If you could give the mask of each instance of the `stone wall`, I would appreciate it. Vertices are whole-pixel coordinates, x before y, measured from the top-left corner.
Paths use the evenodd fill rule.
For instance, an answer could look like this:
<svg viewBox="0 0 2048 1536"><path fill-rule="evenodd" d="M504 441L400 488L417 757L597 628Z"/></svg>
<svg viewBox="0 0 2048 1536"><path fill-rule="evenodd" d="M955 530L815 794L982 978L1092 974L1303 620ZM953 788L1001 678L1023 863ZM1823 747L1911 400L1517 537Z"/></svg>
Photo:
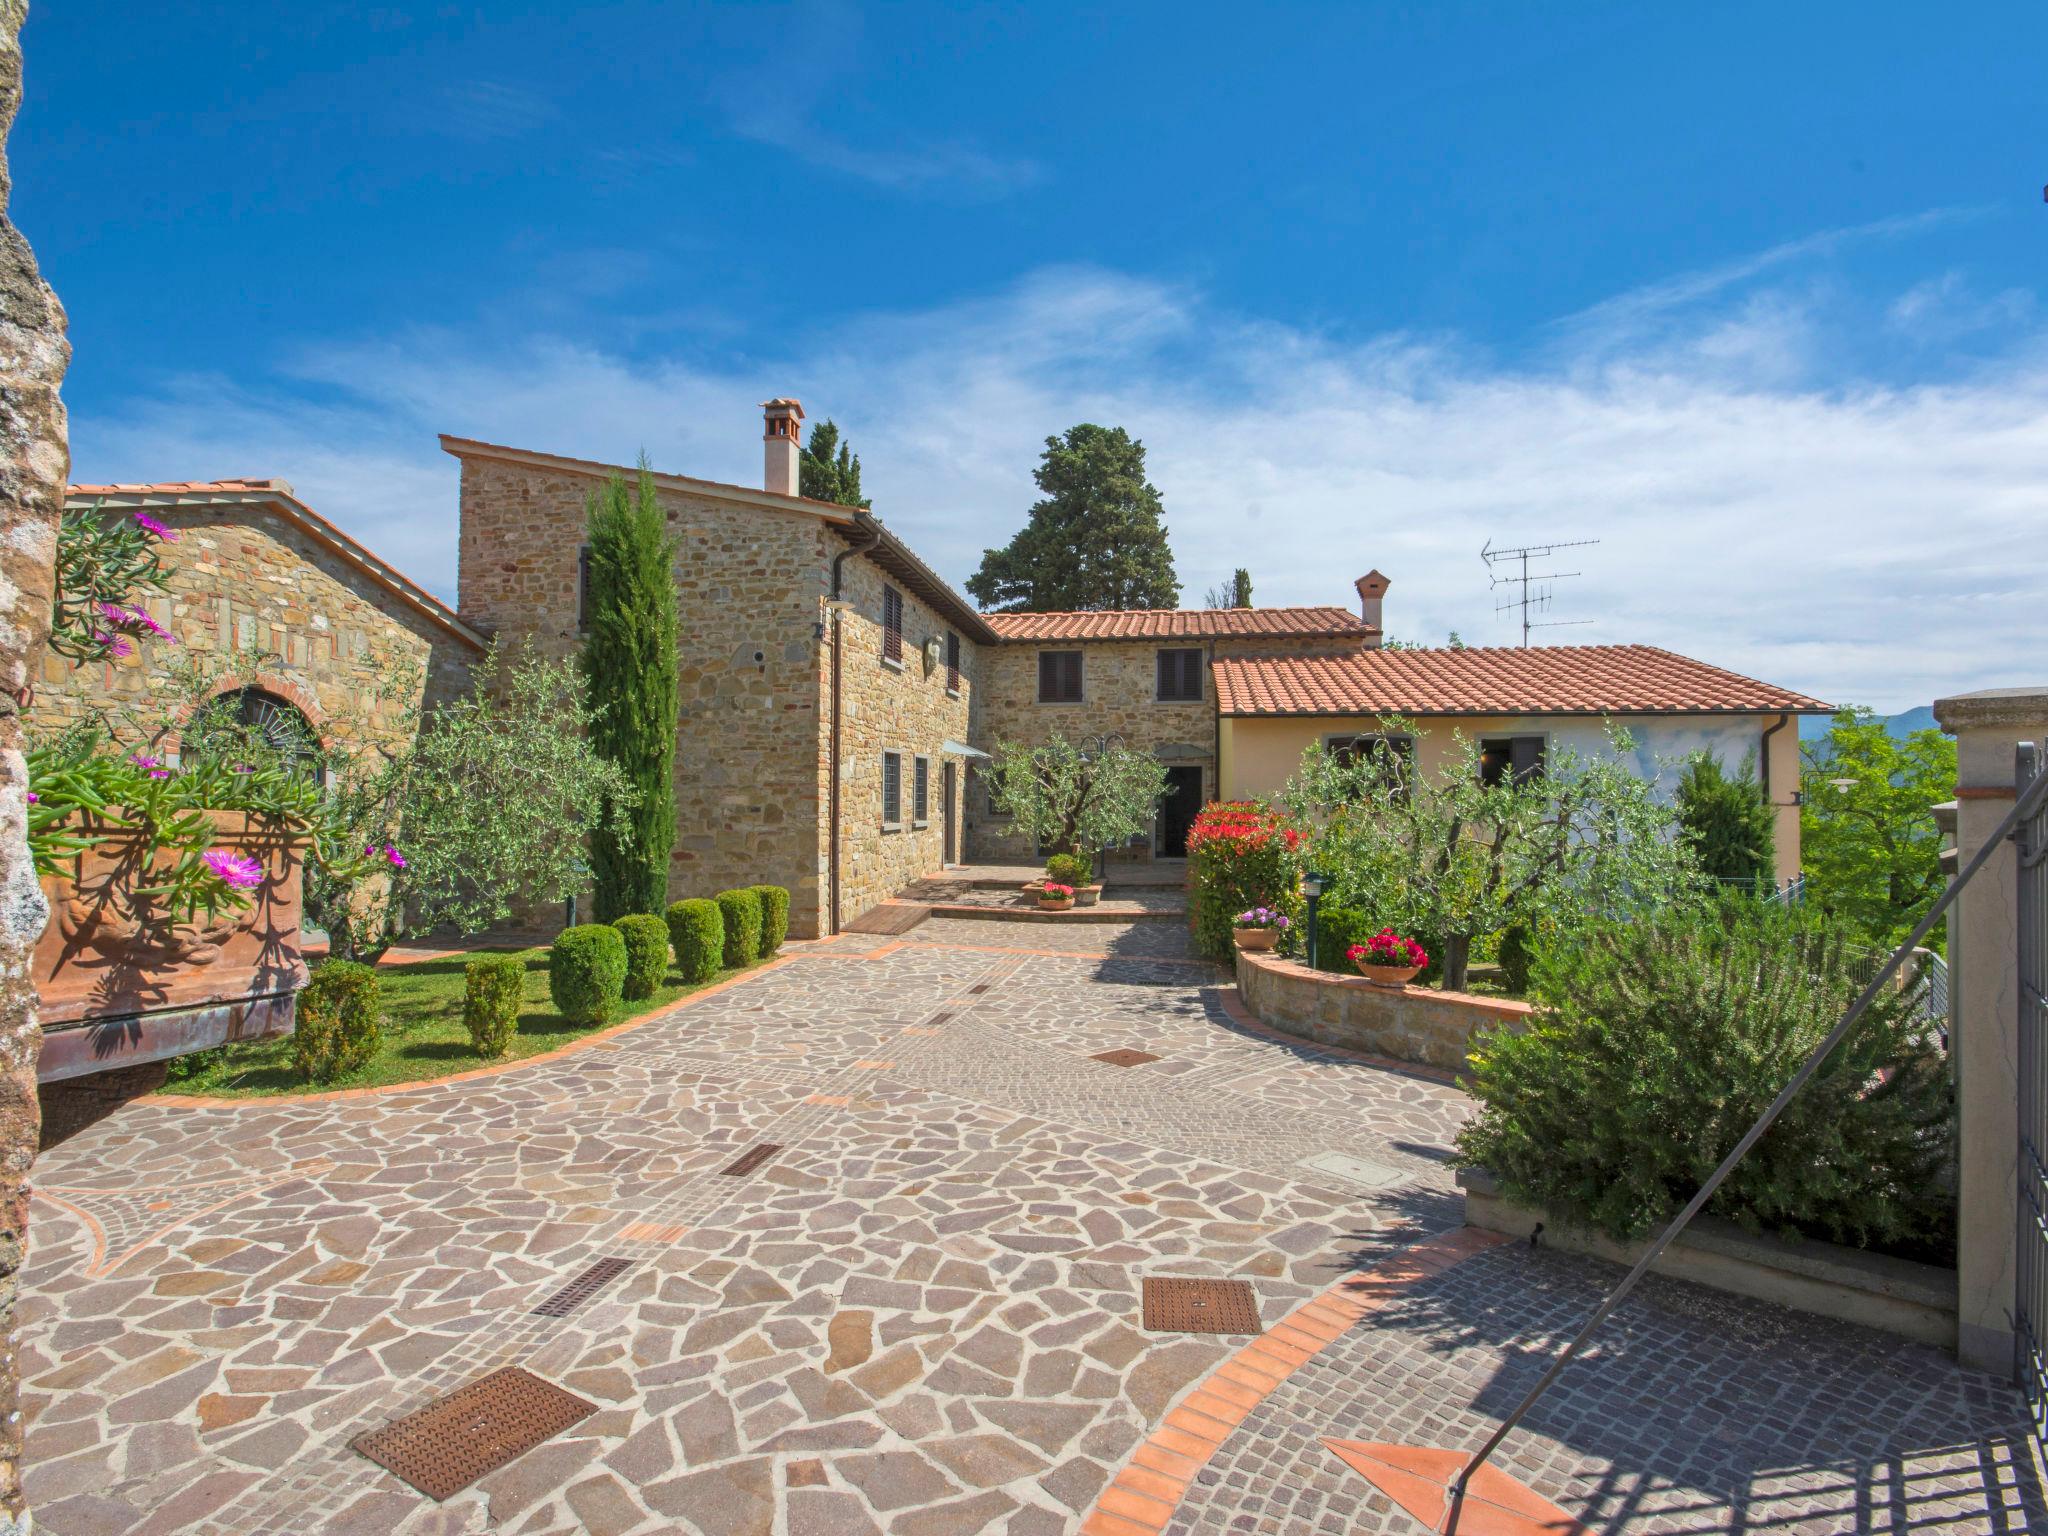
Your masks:
<svg viewBox="0 0 2048 1536"><path fill-rule="evenodd" d="M50 614L57 528L69 466L65 411L58 393L70 356L63 309L37 269L32 250L4 213L11 184L3 146L22 96L22 59L18 38L26 13L25 0L0 0L0 1536L17 1536L32 1526L21 1488L17 1286L27 1244L28 1175L36 1151L39 1115L35 1079L38 1040L37 1000L28 965L48 914L26 843L27 776L19 708L37 677Z"/></svg>
<svg viewBox="0 0 2048 1536"><path fill-rule="evenodd" d="M843 545L822 520L806 512L777 510L663 484L657 490L678 546L675 569L679 604L679 721L675 779L678 831L669 884L670 900L753 883L784 884L792 893L791 934L802 938L818 934L823 897L822 651L819 635L830 557ZM461 452L460 608L465 618L508 639L528 639L549 655L573 655L578 642L579 551L584 541L586 495L602 483L602 474ZM559 908L536 916L559 921Z"/></svg>
<svg viewBox="0 0 2048 1536"><path fill-rule="evenodd" d="M988 651L961 636L962 683L958 695L948 693L943 643L952 625L862 555L844 564L842 596L854 606L843 616L841 864L841 920L849 921L919 878L936 872L942 864L944 741L982 745L969 736L979 675L988 663ZM883 660L882 591L889 584L903 594L903 652L900 668ZM882 823L882 753L887 749L902 753L902 821L893 829ZM920 754L929 762L928 816L921 827L913 815L914 760ZM940 642L936 666L926 672L924 645L929 637ZM830 709L830 665L820 678L821 695ZM953 760L965 794L964 761Z"/></svg>
<svg viewBox="0 0 2048 1536"><path fill-rule="evenodd" d="M148 722L177 696L168 665L193 660L236 665L213 681L213 693L252 684L291 700L330 744L399 743L414 707L463 692L479 649L360 573L275 510L226 502L203 508L152 509L150 514L178 536L160 548L168 589L143 603L178 643L143 637L127 657L84 666L52 653L45 655L30 730L39 736L106 711ZM418 686L398 691L389 680L416 673ZM263 655L253 666L238 664L255 651Z"/></svg>
<svg viewBox="0 0 2048 1536"><path fill-rule="evenodd" d="M1257 1019L1281 1031L1326 1044L1455 1072L1463 1069L1474 1033L1502 1025L1519 1030L1533 1011L1527 1003L1419 987L1395 989L1374 985L1363 977L1316 971L1291 960L1239 951L1236 957L1237 985L1245 1006Z"/></svg>

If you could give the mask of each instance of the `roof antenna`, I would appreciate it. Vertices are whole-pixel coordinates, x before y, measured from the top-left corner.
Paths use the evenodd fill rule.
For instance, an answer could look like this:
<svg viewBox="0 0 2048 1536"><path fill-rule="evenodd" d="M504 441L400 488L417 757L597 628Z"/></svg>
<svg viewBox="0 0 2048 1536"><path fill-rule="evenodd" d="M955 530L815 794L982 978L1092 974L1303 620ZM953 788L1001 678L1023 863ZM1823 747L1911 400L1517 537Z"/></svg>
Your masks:
<svg viewBox="0 0 2048 1536"><path fill-rule="evenodd" d="M1495 589L1505 586L1519 586L1519 595L1496 604L1496 613L1520 609L1521 647L1528 648L1531 629L1592 624L1594 620L1578 620L1531 622L1531 609L1548 613L1552 595L1548 582L1580 576L1583 572L1531 572L1530 561L1552 558L1556 551L1599 544L1599 539L1559 542L1535 546L1495 549L1489 539L1480 554L1489 569L1489 587Z"/></svg>

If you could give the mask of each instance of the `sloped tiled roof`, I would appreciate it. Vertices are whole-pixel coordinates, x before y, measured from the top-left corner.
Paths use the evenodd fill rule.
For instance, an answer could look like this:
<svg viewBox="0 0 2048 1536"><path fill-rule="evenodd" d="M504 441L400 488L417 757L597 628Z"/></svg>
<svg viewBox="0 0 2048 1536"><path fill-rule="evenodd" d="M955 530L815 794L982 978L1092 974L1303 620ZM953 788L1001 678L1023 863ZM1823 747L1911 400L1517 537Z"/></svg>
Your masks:
<svg viewBox="0 0 2048 1536"><path fill-rule="evenodd" d="M1826 712L1828 707L1817 700L1657 648L1639 645L1372 650L1332 657L1218 657L1213 670L1219 711L1224 716L1343 715L1469 715Z"/></svg>
<svg viewBox="0 0 2048 1536"><path fill-rule="evenodd" d="M1307 607L991 613L983 615L1000 640L1025 642L1173 638L1234 638L1355 637L1362 640L1377 632L1357 615L1344 607Z"/></svg>
<svg viewBox="0 0 2048 1536"><path fill-rule="evenodd" d="M270 509L408 607L466 645L482 650L487 640L432 593L397 570L300 501L291 485L281 478L233 477L206 482L75 484L66 488L66 506L84 506L103 501L117 508L144 511L200 511L211 505L261 506Z"/></svg>

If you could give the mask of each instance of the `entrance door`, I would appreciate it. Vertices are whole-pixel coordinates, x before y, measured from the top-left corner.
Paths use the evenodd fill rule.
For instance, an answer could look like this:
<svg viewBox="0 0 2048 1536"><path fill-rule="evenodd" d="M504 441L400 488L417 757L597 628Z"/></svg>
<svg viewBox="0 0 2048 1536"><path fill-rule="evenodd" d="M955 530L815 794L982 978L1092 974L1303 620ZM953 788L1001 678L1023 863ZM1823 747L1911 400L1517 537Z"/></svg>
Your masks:
<svg viewBox="0 0 2048 1536"><path fill-rule="evenodd" d="M942 765L942 864L950 865L958 862L956 843L956 787L957 765L950 760Z"/></svg>
<svg viewBox="0 0 2048 1536"><path fill-rule="evenodd" d="M1159 812L1159 852L1161 857L1180 858L1187 855L1187 836L1202 806L1202 769L1198 766L1177 766L1166 769L1167 787Z"/></svg>

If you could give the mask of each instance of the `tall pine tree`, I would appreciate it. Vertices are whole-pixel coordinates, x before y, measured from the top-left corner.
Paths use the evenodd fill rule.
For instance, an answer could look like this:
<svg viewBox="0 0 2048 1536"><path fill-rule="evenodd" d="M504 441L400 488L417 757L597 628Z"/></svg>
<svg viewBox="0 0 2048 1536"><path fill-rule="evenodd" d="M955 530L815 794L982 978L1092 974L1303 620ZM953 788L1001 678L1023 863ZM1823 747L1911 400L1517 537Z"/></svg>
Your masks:
<svg viewBox="0 0 2048 1536"><path fill-rule="evenodd" d="M673 773L678 720L677 611L673 566L674 547L644 456L634 491L617 474L587 499L589 579L581 662L587 698L595 716L589 729L596 753L618 765L637 797L631 806L610 806L604 823L592 836L595 918L604 923L630 913L660 914L666 906L669 863L675 836Z"/></svg>
<svg viewBox="0 0 2048 1536"><path fill-rule="evenodd" d="M809 444L800 450L799 475L799 493L807 498L867 509L872 504L861 492L860 461L841 438L835 423L829 418L813 426Z"/></svg>
<svg viewBox="0 0 2048 1536"><path fill-rule="evenodd" d="M1159 492L1145 478L1144 447L1123 429L1081 423L1059 437L1049 437L1035 479L1045 497L1031 508L1027 524L1005 548L985 550L982 566L966 585L983 607L1001 612L1170 608L1178 602L1179 585L1174 572Z"/></svg>

